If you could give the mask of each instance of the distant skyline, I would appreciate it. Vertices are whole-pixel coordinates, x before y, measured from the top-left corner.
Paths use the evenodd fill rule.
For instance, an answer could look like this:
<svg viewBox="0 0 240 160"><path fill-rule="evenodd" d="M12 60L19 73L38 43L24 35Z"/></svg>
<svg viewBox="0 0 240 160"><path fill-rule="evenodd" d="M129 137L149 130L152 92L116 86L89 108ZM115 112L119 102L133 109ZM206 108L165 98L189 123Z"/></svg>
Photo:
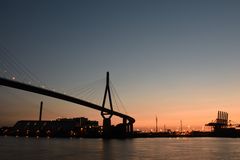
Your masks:
<svg viewBox="0 0 240 160"><path fill-rule="evenodd" d="M180 1L174 0L145 1L147 0L129 1L84 1L48 0L36 1L28 0L16 1L1 0L0 5L0 45L9 49L10 53L50 87L63 91L76 87L80 87L105 77L106 72L110 70L110 77L116 88L129 114L136 119L135 128L155 128L155 117L158 117L159 128L163 128L164 124L174 129L180 126L180 119L185 127L189 126L199 129L208 122L215 119L218 110L229 112L229 118L236 123L240 122L240 75L239 70L240 62L240 2L236 0L184 0ZM43 113L43 118L54 119L60 116L73 117L82 116L102 121L100 114L96 111L58 100L26 92L0 87L0 126L12 124L17 120L37 118L39 103L43 99L45 109ZM1 55L7 54L0 49L0 61L2 65L7 58ZM15 70L9 65L10 72Z"/></svg>

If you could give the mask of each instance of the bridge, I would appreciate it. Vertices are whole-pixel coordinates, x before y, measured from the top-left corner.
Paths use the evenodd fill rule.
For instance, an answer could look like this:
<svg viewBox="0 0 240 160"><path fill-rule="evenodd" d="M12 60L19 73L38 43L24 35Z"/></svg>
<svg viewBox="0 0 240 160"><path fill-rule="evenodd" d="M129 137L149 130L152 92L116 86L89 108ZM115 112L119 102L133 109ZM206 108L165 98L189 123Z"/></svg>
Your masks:
<svg viewBox="0 0 240 160"><path fill-rule="evenodd" d="M25 91L26 91L43 95L51 97L70 102L77 104L100 111L103 118L103 138L109 138L116 137L115 133L113 133L111 122L111 118L113 115L122 118L122 123L117 125L120 129L118 129L118 137L129 137L132 135L133 131L133 125L135 121L135 119L130 116L113 110L112 103L111 94L109 86L109 72L107 72L106 85L103 101L102 106L83 100L72 96L61 93L44 88L38 87L30 84L26 84L15 80L11 80L6 78L0 77L0 85ZM109 109L105 107L105 103L107 98L107 94L109 99L110 104L110 108Z"/></svg>

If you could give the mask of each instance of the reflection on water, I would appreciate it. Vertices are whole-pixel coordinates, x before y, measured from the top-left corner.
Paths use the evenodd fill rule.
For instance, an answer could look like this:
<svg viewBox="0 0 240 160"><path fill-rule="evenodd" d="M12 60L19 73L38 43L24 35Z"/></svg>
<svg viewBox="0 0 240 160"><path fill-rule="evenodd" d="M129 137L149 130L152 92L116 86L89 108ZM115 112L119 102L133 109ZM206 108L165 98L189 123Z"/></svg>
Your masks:
<svg viewBox="0 0 240 160"><path fill-rule="evenodd" d="M82 159L86 160L91 159L109 160L124 159L132 160L147 159L159 159L166 160L164 159L177 160L201 160L205 159L212 160L220 159L218 160L240 159L240 139L224 138L144 138L119 140L113 139L114 140L91 139L68 139L26 138L4 137L0 137L0 160L7 160L32 159L39 160L52 159L71 160Z"/></svg>

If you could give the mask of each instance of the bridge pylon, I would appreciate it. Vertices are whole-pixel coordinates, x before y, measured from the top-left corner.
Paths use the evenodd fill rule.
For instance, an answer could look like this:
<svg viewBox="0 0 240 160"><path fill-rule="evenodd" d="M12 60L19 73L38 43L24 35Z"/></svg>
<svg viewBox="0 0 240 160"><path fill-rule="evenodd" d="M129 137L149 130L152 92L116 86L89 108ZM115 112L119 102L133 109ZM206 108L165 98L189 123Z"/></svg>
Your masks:
<svg viewBox="0 0 240 160"><path fill-rule="evenodd" d="M110 138L112 135L111 116L112 118L113 114L113 108L112 104L111 93L109 83L109 72L107 72L106 81L106 86L105 90L104 95L102 106L101 116L103 117L103 138ZM104 110L107 97L108 94L108 96L110 108L111 111L109 112L105 112Z"/></svg>

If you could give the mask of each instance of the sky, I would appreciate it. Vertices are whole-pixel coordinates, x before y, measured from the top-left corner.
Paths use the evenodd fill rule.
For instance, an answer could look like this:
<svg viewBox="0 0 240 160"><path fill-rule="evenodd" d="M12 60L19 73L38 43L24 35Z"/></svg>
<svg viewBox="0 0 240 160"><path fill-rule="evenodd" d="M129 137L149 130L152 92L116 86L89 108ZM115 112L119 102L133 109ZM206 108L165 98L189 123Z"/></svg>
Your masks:
<svg viewBox="0 0 240 160"><path fill-rule="evenodd" d="M239 72L240 62L240 2L236 0L160 0L156 1L152 0L124 1L126 0L102 1L93 0L83 1L73 0L69 1L65 0L0 0L0 28L1 64L5 63L12 57L17 60L17 64L11 63L6 67L0 66L1 74L5 78L3 70L9 70L17 80L25 81L19 77L23 74L17 65L23 65L43 82L58 91L80 88L99 80L103 79L103 83L98 90L101 96L97 101L102 101L104 89L104 80L107 71L110 71L110 78L123 102L128 114L136 119L135 128L155 128L155 117L158 117L159 128L166 126L173 129L178 129L181 119L185 128L200 129L207 123L215 119L218 110L229 112L229 117L234 123L239 123L240 105L240 76ZM13 125L18 119L38 119L39 101L44 100L44 106L43 119L54 119L58 117L73 117L84 116L90 119L102 121L100 113L91 109L48 97L4 87L0 87L0 125ZM7 48L8 52L4 52L3 48Z"/></svg>

